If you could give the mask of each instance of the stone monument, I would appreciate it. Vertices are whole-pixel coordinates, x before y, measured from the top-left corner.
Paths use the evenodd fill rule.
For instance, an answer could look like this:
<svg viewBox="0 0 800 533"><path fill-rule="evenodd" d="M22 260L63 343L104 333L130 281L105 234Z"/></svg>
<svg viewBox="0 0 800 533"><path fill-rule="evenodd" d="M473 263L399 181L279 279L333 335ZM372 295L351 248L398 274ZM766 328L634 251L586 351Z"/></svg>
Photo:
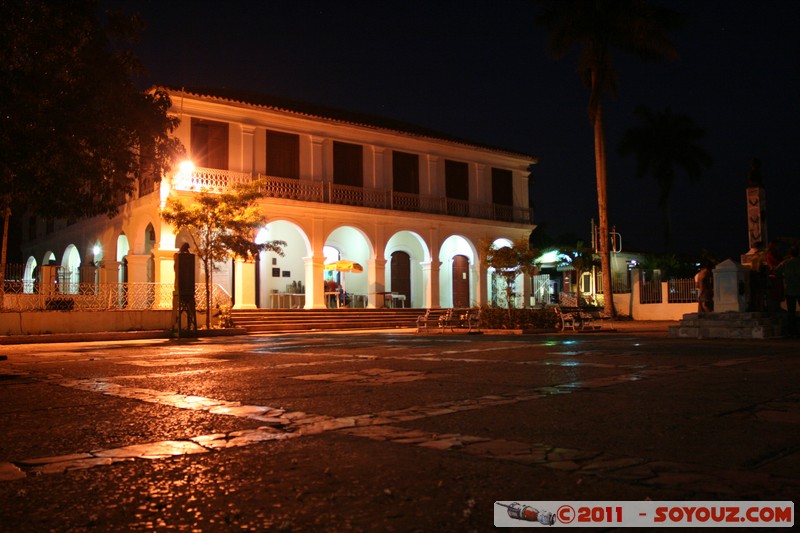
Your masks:
<svg viewBox="0 0 800 533"><path fill-rule="evenodd" d="M747 210L747 222L749 251L741 257L741 264L748 266L752 264L753 258L764 253L768 242L767 237L766 194L761 173L761 161L757 158L753 158L747 180L746 194Z"/></svg>
<svg viewBox="0 0 800 533"><path fill-rule="evenodd" d="M779 336L781 332L781 319L764 312L747 312L750 295L750 273L753 263L763 256L767 247L766 214L766 196L760 169L760 160L753 158L748 176L746 189L748 237L749 251L741 257L741 265L729 259L719 264L713 269L714 281L714 311L710 313L692 313L684 315L678 326L671 326L668 333L673 337L710 338L740 338L761 339Z"/></svg>

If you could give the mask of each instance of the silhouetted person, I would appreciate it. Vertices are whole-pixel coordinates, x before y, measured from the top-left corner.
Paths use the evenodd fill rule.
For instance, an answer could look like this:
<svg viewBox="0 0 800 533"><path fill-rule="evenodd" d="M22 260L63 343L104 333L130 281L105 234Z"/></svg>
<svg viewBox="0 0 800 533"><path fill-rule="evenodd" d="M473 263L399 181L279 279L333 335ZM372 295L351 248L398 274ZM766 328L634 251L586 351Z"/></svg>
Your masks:
<svg viewBox="0 0 800 533"><path fill-rule="evenodd" d="M783 275L785 291L785 296L788 314L787 319L787 336L794 337L798 336L796 317L797 304L800 297L800 262L798 246L796 245L789 249L786 259L777 267L776 272Z"/></svg>
<svg viewBox="0 0 800 533"><path fill-rule="evenodd" d="M700 271L696 274L695 279L696 286L698 290L698 312L702 313L707 312L713 312L713 275L709 263L704 263Z"/></svg>

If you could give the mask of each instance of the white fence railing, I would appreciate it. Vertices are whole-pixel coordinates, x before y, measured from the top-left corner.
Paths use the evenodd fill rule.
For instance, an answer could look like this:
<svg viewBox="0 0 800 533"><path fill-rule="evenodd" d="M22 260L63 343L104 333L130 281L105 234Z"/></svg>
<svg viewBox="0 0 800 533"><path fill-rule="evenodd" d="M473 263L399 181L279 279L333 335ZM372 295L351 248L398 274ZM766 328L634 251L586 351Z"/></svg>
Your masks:
<svg viewBox="0 0 800 533"><path fill-rule="evenodd" d="M22 281L17 283L6 283L6 290L3 295L0 311L17 312L59 310L101 311L116 310L159 310L172 309L174 285L170 283L139 282L135 283L69 283L69 292L41 291L39 282L32 281ZM220 285L213 285L212 290L212 307L230 306L232 301L230 296ZM195 284L195 298L197 311L204 311L208 308L205 293L205 284Z"/></svg>

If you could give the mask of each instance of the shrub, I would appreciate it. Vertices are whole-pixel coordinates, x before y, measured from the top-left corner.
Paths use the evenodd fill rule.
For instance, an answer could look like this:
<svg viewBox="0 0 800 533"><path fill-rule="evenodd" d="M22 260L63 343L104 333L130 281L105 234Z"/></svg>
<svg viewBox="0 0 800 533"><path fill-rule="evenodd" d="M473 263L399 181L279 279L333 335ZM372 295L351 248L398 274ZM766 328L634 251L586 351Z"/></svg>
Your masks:
<svg viewBox="0 0 800 533"><path fill-rule="evenodd" d="M510 316L508 309L493 307L484 307L481 312L481 329L555 329L558 321L556 314L552 309L543 308L527 309L510 309Z"/></svg>

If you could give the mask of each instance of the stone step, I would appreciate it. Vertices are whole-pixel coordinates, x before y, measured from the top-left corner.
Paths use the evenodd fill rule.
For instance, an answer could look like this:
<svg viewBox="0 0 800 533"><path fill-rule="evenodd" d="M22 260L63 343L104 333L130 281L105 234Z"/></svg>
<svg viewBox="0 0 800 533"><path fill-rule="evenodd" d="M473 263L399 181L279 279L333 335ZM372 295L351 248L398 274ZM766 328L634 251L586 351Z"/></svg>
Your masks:
<svg viewBox="0 0 800 533"><path fill-rule="evenodd" d="M399 309L384 308L378 309L356 309L344 308L340 309L265 309L235 310L231 312L231 317L236 327L240 327L251 333L269 333L328 330L415 328L417 317L424 314L426 310L413 308Z"/></svg>
<svg viewBox="0 0 800 533"><path fill-rule="evenodd" d="M762 339L778 337L782 336L782 317L766 313L743 312L726 312L722 313L693 313L685 315L678 325L669 328L670 337L687 338L727 338Z"/></svg>

